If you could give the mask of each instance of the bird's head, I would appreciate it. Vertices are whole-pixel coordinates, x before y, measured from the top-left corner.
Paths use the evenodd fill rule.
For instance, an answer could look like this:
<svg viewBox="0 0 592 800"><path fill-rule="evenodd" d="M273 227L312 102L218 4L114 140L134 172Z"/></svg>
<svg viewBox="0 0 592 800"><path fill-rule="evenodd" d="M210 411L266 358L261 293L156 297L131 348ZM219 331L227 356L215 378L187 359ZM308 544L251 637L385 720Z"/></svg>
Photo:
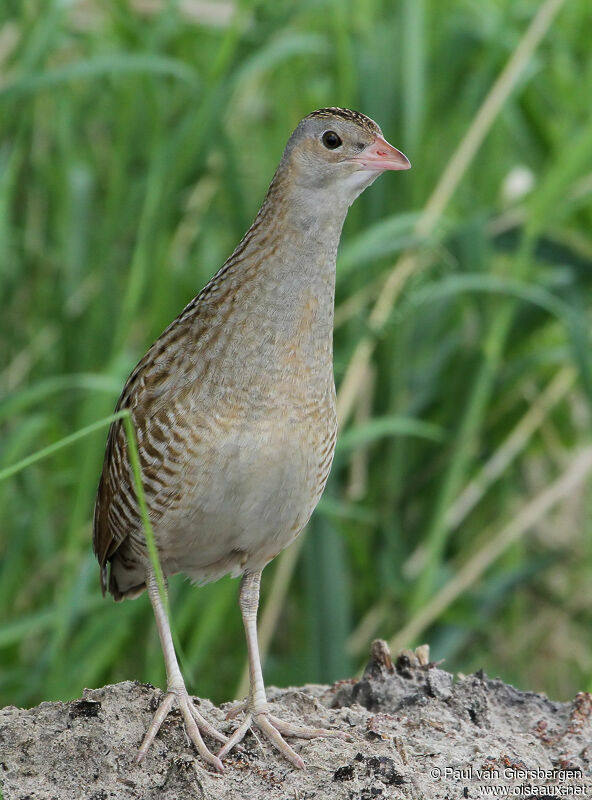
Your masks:
<svg viewBox="0 0 592 800"><path fill-rule="evenodd" d="M345 201L348 205L385 170L408 170L411 165L406 156L386 141L379 126L371 119L358 112L342 108L324 108L311 113L301 121L288 141L282 160L282 167L289 172L291 180L301 189L328 190Z"/></svg>

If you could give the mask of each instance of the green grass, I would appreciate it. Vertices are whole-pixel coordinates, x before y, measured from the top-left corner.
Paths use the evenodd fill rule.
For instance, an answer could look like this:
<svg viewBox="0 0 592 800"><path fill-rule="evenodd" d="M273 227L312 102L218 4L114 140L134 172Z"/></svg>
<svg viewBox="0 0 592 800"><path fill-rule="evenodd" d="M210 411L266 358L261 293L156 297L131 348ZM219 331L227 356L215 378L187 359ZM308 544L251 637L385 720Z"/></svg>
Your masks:
<svg viewBox="0 0 592 800"><path fill-rule="evenodd" d="M214 18L191 16L192 3L162 2L157 12L131 0L116 4L41 2L3 4L0 21L0 705L77 697L83 688L131 677L164 685L164 667L147 597L116 605L102 597L90 541L93 504L110 416L122 384L145 349L218 268L251 223L289 134L302 115L323 105L350 105L370 115L413 162L410 173L384 175L349 211L338 264L335 364L342 422L340 442L329 486L302 542L265 570L261 635L271 643L266 661L267 682L282 685L347 677L362 665L371 639L379 634L401 647L430 641L432 657L463 673L477 668L561 700L592 686L591 412L590 303L592 296L592 125L586 100L592 93L588 2L436 1L259 3L213 4ZM244 663L244 642L236 598L237 582L226 579L196 590L180 577L171 579L170 604L190 690L218 701L234 697ZM551 11L534 43L523 39L537 7ZM529 172L532 190L513 192L510 179L522 165ZM483 103L503 72L497 106Z"/></svg>

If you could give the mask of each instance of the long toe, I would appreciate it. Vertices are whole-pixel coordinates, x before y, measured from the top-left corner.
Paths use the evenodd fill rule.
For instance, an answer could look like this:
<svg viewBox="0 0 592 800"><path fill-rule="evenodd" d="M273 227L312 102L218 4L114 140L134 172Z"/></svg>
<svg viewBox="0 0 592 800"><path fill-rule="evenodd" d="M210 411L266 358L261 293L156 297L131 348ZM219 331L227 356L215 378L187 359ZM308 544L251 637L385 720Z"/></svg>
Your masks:
<svg viewBox="0 0 592 800"><path fill-rule="evenodd" d="M145 756L161 726L176 702L182 714L187 734L202 758L219 772L223 771L223 766L219 757L212 753L204 742L200 730L205 734L221 742L225 743L229 740L211 725L199 712L194 705L186 690L181 691L176 690L167 692L155 713L138 752L137 761L140 762Z"/></svg>
<svg viewBox="0 0 592 800"><path fill-rule="evenodd" d="M352 741L353 737L349 734L345 732L331 729L315 728L307 726L302 726L282 720L268 713L268 720L280 734L306 739L323 738L338 738L347 741Z"/></svg>
<svg viewBox="0 0 592 800"><path fill-rule="evenodd" d="M222 743L226 743L228 741L228 737L223 734L211 725L207 719L201 715L189 697L188 699L188 707L200 731L206 735Z"/></svg>
<svg viewBox="0 0 592 800"><path fill-rule="evenodd" d="M302 726L286 722L274 716L267 711L257 712L248 712L241 724L218 753L218 757L222 759L244 738L249 729L255 728L289 761L298 768L304 769L305 765L303 760L285 740L283 735L307 739L332 737L347 740L353 739L350 735L342 731Z"/></svg>

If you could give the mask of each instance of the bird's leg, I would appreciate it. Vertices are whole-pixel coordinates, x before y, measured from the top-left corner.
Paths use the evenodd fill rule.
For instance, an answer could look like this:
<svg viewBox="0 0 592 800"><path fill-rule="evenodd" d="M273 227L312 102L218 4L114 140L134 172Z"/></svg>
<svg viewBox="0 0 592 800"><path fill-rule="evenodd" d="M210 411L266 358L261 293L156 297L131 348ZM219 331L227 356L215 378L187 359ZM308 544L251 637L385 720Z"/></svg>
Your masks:
<svg viewBox="0 0 592 800"><path fill-rule="evenodd" d="M161 597L154 572L150 570L147 580L147 589L154 613L165 662L167 677L167 692L153 718L139 750L137 758L138 763L143 759L166 717L176 701L182 713L187 733L200 755L219 772L224 770L219 758L206 747L200 731L222 742L228 742L227 738L213 727L197 710L188 694L179 666L174 647L168 615Z"/></svg>
<svg viewBox="0 0 592 800"><path fill-rule="evenodd" d="M243 721L218 754L221 759L242 740L251 727L256 728L292 763L299 768L304 768L304 761L283 738L282 734L302 738L333 737L352 739L348 734L338 731L299 726L281 720L270 713L266 697L259 652L257 634L257 612L259 601L259 591L261 571L251 573L245 573L241 581L239 596L239 600L246 636L250 677L250 686L245 717Z"/></svg>

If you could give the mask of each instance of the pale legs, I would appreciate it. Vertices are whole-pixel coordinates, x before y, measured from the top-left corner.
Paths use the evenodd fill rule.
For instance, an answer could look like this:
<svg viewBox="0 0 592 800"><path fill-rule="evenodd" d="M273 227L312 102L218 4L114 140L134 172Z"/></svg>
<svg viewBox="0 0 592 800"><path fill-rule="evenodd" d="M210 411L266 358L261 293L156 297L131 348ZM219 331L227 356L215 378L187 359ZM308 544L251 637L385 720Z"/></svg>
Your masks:
<svg viewBox="0 0 592 800"><path fill-rule="evenodd" d="M141 761L146 754L160 727L176 701L182 713L187 733L200 755L217 770L223 772L223 767L220 758L209 751L202 738L200 729L207 735L221 742L228 742L227 738L213 727L197 710L188 694L176 656L168 617L160 595L155 576L151 570L147 578L147 590L153 609L165 662L167 677L167 692L153 718L138 753L137 760Z"/></svg>
<svg viewBox="0 0 592 800"><path fill-rule="evenodd" d="M242 740L251 726L258 728L283 755L298 768L304 768L304 761L283 739L282 734L301 738L334 737L345 739L352 739L348 734L338 731L299 726L279 719L270 713L266 697L259 653L257 634L257 616L261 571L250 573L245 573L241 580L239 595L239 601L245 630L247 646L250 677L250 687L246 707L245 718L238 728L218 753L220 759Z"/></svg>

